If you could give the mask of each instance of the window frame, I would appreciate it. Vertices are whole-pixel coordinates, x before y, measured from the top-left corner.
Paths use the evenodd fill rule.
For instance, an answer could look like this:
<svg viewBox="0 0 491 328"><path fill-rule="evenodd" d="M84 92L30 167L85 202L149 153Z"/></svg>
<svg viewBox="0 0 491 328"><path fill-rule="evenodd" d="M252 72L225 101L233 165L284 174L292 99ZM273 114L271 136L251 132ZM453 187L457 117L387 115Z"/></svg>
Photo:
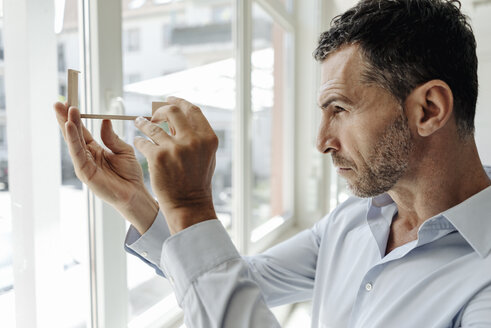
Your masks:
<svg viewBox="0 0 491 328"><path fill-rule="evenodd" d="M284 161L283 166L282 182L284 187L282 198L284 209L283 213L270 218L265 222L255 228L251 228L252 212L245 219L245 229L241 232L246 236L242 237L246 242L242 251L246 254L255 254L271 246L282 236L287 235L289 230L295 229L295 220L294 216L295 208L294 198L295 174L294 148L295 134L294 122L295 84L296 64L295 60L296 40L296 29L297 23L294 15L287 11L285 5L276 0L252 0L251 5L251 15L242 15L246 25L253 29L252 5L256 4L269 15L273 22L285 31L284 42L284 62L281 69L285 80L283 85L285 89L283 103L282 152ZM251 121L241 121L237 118L238 124L252 125ZM250 40L245 40L252 48L252 33L249 33ZM246 160L252 161L252 153L246 153ZM246 193L252 196L252 184ZM250 95L250 90L243 89L241 91ZM251 135L240 143L252 139ZM240 80L242 75L237 74Z"/></svg>
<svg viewBox="0 0 491 328"><path fill-rule="evenodd" d="M52 325L52 318L57 316L62 304L60 288L57 288L63 273L63 265L61 253L61 239L58 232L60 227L60 206L59 187L61 183L60 152L58 147L48 145L59 145L59 135L56 120L43 109L51 108L57 89L56 39L53 31L54 9L54 1L20 0L4 0L3 5L4 26L10 26L5 32L5 76L6 110L8 118L7 130L10 192L11 201L13 265L15 296L16 327L43 327Z"/></svg>

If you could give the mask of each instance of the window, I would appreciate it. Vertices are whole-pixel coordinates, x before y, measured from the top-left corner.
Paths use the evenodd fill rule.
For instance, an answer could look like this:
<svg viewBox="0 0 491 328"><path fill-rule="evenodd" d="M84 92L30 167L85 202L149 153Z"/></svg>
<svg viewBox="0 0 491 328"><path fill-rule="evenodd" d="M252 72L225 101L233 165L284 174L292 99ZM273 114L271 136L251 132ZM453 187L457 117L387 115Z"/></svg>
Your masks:
<svg viewBox="0 0 491 328"><path fill-rule="evenodd" d="M57 50L58 56L58 71L61 73L65 73L67 70L66 62L65 57L65 47L63 43L59 43L58 46L58 52Z"/></svg>
<svg viewBox="0 0 491 328"><path fill-rule="evenodd" d="M0 75L0 110L3 110L5 113L5 83L4 76L2 75Z"/></svg>
<svg viewBox="0 0 491 328"><path fill-rule="evenodd" d="M211 8L212 12L212 21L215 22L229 22L231 19L232 12L232 8L229 6L218 5Z"/></svg>
<svg viewBox="0 0 491 328"><path fill-rule="evenodd" d="M4 58L4 51L3 36L3 32L4 31L0 30L0 60L3 60Z"/></svg>
<svg viewBox="0 0 491 328"><path fill-rule="evenodd" d="M173 28L172 26L168 24L164 24L162 27L162 48L164 49L169 46L171 45L172 32Z"/></svg>
<svg viewBox="0 0 491 328"><path fill-rule="evenodd" d="M124 37L124 47L127 52L135 52L140 50L140 30L137 28L133 28L126 30L123 35Z"/></svg>
<svg viewBox="0 0 491 328"><path fill-rule="evenodd" d="M88 237L87 222L86 194L81 183L76 176L73 167L66 145L61 134L59 136L60 153L61 183L59 187L59 216L61 255L63 271L60 283L62 287L60 293L63 300L62 312L60 310L60 321L64 327L75 327L86 326L89 321L86 315L90 300L89 290L89 269L88 260L89 252L87 242ZM66 96L66 69L70 68L82 71L79 54L80 50L79 46L81 35L79 30L78 7L76 1L66 1L64 9L63 22L60 29L55 31L55 39L58 71L56 80L59 92L58 99L64 101Z"/></svg>
<svg viewBox="0 0 491 328"><path fill-rule="evenodd" d="M219 145L218 147L219 151L224 151L226 148L227 150L228 139L226 136L226 132L225 130L221 130L215 129L215 133L217 136L219 140Z"/></svg>
<svg viewBox="0 0 491 328"><path fill-rule="evenodd" d="M5 99L4 70L5 65L4 58L4 40L3 29L0 29L0 308L2 308L2 313L7 313L0 318L0 325L8 327L12 327L15 323L14 312L15 314L13 283L13 270L12 263L13 259L12 236L12 223L10 211L10 194L8 191L8 161L6 137L6 122ZM3 15L0 15L0 26L3 26Z"/></svg>
<svg viewBox="0 0 491 328"><path fill-rule="evenodd" d="M67 1L63 10L62 23L56 33L54 29L54 1L43 2L28 0L14 3L4 2L4 15L0 20L0 25L8 26L4 33L5 51L5 61L0 62L1 97L0 122L2 136L7 128L8 149L4 144L0 145L0 240L1 247L0 274L0 303L3 309L0 323L1 327L15 327L15 322L20 327L52 326L55 317L57 326L76 327L85 326L88 321L86 316L89 303L88 249L85 242L87 226L86 196L79 181L74 176L70 160L60 155L61 139L51 107L55 100L64 100L64 95L57 95L66 76L66 72L60 72L59 63L80 70L78 51L79 37L76 1ZM65 42L72 39L73 44ZM38 13L43 13L41 20Z"/></svg>
<svg viewBox="0 0 491 328"><path fill-rule="evenodd" d="M141 80L141 74L139 73L129 73L124 75L124 84L129 84L137 82Z"/></svg>
<svg viewBox="0 0 491 328"><path fill-rule="evenodd" d="M1 126L0 124L0 146L1 148L4 144L6 140L5 138L6 130L6 126L2 124Z"/></svg>
<svg viewBox="0 0 491 328"><path fill-rule="evenodd" d="M132 115L149 115L151 111L151 102L161 100L168 96L172 95L184 98L199 106L221 136L220 149L217 154L217 164L213 181L214 198L218 216L230 231L233 225L232 210L232 142L226 139L233 135L231 129L234 117L234 63L231 19L222 21L219 29L211 18L213 6L197 2L178 10L175 6L180 4L169 4L147 3L145 11L132 11L123 4L123 30L128 23L141 32L140 36L142 40L148 40L148 46L143 47L139 53L127 56L123 53L123 73L129 72L142 78L137 81L127 80L123 87L126 113ZM171 287L166 280L156 277L154 271L132 255L128 255L127 260L129 301L130 305L130 322L136 323L152 312L152 308L161 307L166 297L174 298ZM127 122L125 139L131 144L137 132L133 126L133 122ZM214 3L220 3L223 8L232 10L232 0L215 0ZM159 47L159 32L152 26L161 26L160 30L164 32L164 47ZM137 152L149 185L146 160ZM209 23L196 23L196 16ZM170 72L159 75L158 72ZM211 19L206 19L207 14Z"/></svg>
<svg viewBox="0 0 491 328"><path fill-rule="evenodd" d="M293 83L293 16L281 19L262 1L213 0L209 1L176 1L75 0L57 1L19 0L22 5L5 2L5 20L10 27L5 35L6 61L0 61L0 106L3 72L2 65L8 73L5 80L6 110L0 107L0 308L7 309L7 315L0 318L0 326L40 326L57 325L65 327L133 327L170 326L179 322L180 314L169 283L135 257L126 255L122 248L127 226L118 213L92 195L76 178L71 161L53 118L38 108L50 108L54 100L65 101L67 67L80 70L80 108L82 112L139 115L150 115L152 101L161 100L170 95L186 98L201 108L220 139L213 185L215 208L220 219L242 252L254 252L253 246L292 222L293 165L288 147L292 144L285 132L292 120L294 98L291 90ZM113 122L116 132L131 144L137 132L132 123ZM89 121L86 127L99 139L100 121ZM251 234L269 222L267 227L251 241ZM146 184L150 185L144 159L139 155L145 172ZM37 47L39 41L44 45L34 54L25 50ZM23 76L23 65L29 65L29 76ZM162 47L162 25L167 34ZM276 198L280 199L281 206L273 205ZM241 8L248 8L245 17ZM259 30L252 28L257 21ZM9 139L9 148L3 146ZM272 220L279 216L282 222Z"/></svg>
<svg viewBox="0 0 491 328"><path fill-rule="evenodd" d="M292 209L285 200L290 189L284 187L286 163L292 160L287 156L284 145L288 138L289 134L284 134L289 114L287 104L290 100L285 92L289 85L288 76L292 74L291 67L287 64L293 50L291 42L291 36L267 13L258 4L254 4L252 13L253 25L253 44L251 82L252 80L252 192L251 241L256 242L287 219Z"/></svg>

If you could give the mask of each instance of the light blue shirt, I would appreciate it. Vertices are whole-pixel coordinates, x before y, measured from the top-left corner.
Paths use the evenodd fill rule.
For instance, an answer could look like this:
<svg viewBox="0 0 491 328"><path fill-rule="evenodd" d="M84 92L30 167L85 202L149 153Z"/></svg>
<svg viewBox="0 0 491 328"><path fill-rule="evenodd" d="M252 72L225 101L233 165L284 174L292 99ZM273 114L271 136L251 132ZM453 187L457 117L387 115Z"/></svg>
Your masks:
<svg viewBox="0 0 491 328"><path fill-rule="evenodd" d="M397 211L397 206L387 194L370 199L350 198L313 227L257 256L241 257L220 222L216 220L202 222L171 236L161 212L152 226L142 237L133 227L128 232L125 249L143 259L171 281L180 306L184 309L186 326L190 327L280 327L267 307L312 299L312 327L332 328L353 327L367 328L376 327L417 327L491 327L491 186L459 204L425 221L418 230L418 239L398 247L385 256L386 246L392 220ZM491 168L486 170L491 177Z"/></svg>

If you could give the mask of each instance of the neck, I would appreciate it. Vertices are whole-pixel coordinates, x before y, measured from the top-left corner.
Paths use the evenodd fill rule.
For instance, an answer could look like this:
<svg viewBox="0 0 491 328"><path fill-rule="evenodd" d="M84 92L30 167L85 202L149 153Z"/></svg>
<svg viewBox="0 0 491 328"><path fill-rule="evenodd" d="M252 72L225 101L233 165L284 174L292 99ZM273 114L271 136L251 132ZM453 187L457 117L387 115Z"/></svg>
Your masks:
<svg viewBox="0 0 491 328"><path fill-rule="evenodd" d="M410 164L407 172L388 193L398 206L398 219L404 220L407 228L417 228L426 220L462 202L491 185L491 181L484 170L478 155L477 148L473 139L468 141L459 143L459 148L445 149L441 147L442 143L438 143L438 147L433 147L427 143L416 152L415 160ZM447 139L446 144L450 144Z"/></svg>

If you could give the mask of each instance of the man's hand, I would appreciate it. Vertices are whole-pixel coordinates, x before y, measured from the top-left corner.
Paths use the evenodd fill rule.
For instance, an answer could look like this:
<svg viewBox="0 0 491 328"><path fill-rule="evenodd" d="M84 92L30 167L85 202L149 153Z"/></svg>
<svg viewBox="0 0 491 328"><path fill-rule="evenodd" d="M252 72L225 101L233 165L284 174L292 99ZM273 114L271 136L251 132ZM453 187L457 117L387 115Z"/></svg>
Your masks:
<svg viewBox="0 0 491 328"><path fill-rule="evenodd" d="M101 138L103 142L109 149L109 151L96 142L81 122L79 110L73 106L68 110L66 106L61 103L56 103L54 107L59 125L69 150L77 177L92 190L94 194L114 207L142 234L151 226L158 212L158 205L144 185L142 170L135 156L133 148L118 137L113 131L111 121L103 120L101 128Z"/></svg>
<svg viewBox="0 0 491 328"><path fill-rule="evenodd" d="M151 122L141 118L135 121L136 126L152 141L139 137L135 138L135 147L147 158L152 186L168 224L171 234L176 233L192 225L205 220L217 218L214 210L212 197L211 182L215 166L215 155L218 145L218 139L208 122L198 107L180 98L170 97L166 100L170 103L158 109L154 114ZM167 121L172 135L168 134L155 123Z"/></svg>

